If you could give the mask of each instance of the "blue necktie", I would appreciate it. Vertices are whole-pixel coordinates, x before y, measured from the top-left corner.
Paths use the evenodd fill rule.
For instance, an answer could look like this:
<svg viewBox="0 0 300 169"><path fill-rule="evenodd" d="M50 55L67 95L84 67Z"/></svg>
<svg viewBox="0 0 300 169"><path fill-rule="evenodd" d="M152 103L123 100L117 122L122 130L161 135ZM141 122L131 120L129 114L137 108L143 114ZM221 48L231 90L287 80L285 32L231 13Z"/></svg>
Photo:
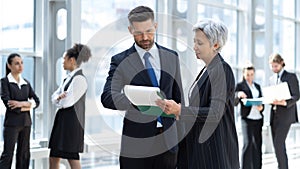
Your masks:
<svg viewBox="0 0 300 169"><path fill-rule="evenodd" d="M153 68L149 60L149 57L152 55L148 52L146 52L143 57L145 61L145 66L147 69L148 74L152 83L153 87L159 87L157 79ZM160 124L162 124L162 120L161 117L158 117L157 120Z"/></svg>

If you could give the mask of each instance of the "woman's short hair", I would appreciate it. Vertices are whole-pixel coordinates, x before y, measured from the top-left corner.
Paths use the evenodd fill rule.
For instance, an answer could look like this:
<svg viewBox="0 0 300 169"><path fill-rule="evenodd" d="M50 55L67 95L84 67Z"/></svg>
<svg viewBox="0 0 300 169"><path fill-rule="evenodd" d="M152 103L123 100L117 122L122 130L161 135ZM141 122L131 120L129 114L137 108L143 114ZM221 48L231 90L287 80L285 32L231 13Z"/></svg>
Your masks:
<svg viewBox="0 0 300 169"><path fill-rule="evenodd" d="M218 43L219 47L216 52L220 52L222 48L225 44L227 40L228 34L228 30L226 26L220 21L216 21L211 19L205 19L201 20L193 26L193 31L197 31L200 30L205 34L209 41L211 46Z"/></svg>
<svg viewBox="0 0 300 169"><path fill-rule="evenodd" d="M269 63L275 63L282 64L282 67L286 66L285 65L284 59L282 58L280 54L276 53L272 54L271 54L269 58Z"/></svg>

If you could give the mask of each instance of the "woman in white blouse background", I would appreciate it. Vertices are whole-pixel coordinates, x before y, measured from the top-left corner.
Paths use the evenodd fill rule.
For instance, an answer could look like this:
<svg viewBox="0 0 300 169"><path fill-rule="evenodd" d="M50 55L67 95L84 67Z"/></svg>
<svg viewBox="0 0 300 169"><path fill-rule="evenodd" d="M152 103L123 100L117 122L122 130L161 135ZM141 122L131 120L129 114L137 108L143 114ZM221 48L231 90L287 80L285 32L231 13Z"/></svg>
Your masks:
<svg viewBox="0 0 300 169"><path fill-rule="evenodd" d="M91 56L91 52L89 48L85 45L79 44L75 44L72 48L68 49L64 56L64 60L63 65L64 69L70 72L58 89L53 93L52 98L52 102L57 105L58 109L55 118L54 123L51 134L49 143L50 153L50 169L59 169L60 158L67 159L72 169L80 169L81 167L79 156L79 153L83 152L84 138L84 131L85 109L85 97L87 89L87 82L85 77L80 66L82 62L87 62Z"/></svg>
<svg viewBox="0 0 300 169"><path fill-rule="evenodd" d="M261 151L262 143L262 135L263 117L262 113L264 109L264 105L256 105L250 106L244 105L242 101L240 101L244 98L257 98L262 97L262 94L260 85L254 82L254 78L255 70L254 66L250 65L243 68L243 78L242 82L238 83L236 88L235 102L237 106L239 102L241 106L240 112L241 114L242 131L243 137L243 145L241 163L241 169L261 169L262 165L262 149Z"/></svg>

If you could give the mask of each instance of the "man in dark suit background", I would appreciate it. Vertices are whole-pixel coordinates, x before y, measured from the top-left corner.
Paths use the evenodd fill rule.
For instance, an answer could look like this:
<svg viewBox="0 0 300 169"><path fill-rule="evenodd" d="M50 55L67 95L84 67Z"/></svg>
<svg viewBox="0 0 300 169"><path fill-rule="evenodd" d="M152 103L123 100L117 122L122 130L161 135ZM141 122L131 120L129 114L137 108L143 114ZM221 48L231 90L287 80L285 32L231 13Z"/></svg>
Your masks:
<svg viewBox="0 0 300 169"><path fill-rule="evenodd" d="M286 148L285 141L287 137L288 132L292 123L298 122L297 111L297 106L296 102L298 101L299 97L299 87L298 80L296 74L288 72L284 68L285 64L283 58L278 54L272 54L270 57L269 62L271 65L272 70L275 74L269 80L275 84L282 82L287 82L288 84L291 96L291 99L287 100L276 100L272 103L271 112L271 117L270 121L272 134L273 143L278 164L278 169L288 169L288 160L286 152Z"/></svg>
<svg viewBox="0 0 300 169"><path fill-rule="evenodd" d="M175 118L151 116L142 114L128 99L122 91L125 85L150 86L159 87L164 96L168 99L172 99L180 104L182 97L182 89L178 54L174 51L161 46L154 42L154 38L157 27L157 23L154 20L154 14L152 9L144 6L139 6L129 12L128 17L130 24L128 28L135 41L134 45L130 48L112 57L107 79L101 97L101 101L104 107L116 110L126 110L126 114L123 123L122 140L121 144L120 165L121 169L176 169L177 153L178 150L177 145L178 139ZM152 75L148 72L152 69ZM155 74L153 79L153 69Z"/></svg>

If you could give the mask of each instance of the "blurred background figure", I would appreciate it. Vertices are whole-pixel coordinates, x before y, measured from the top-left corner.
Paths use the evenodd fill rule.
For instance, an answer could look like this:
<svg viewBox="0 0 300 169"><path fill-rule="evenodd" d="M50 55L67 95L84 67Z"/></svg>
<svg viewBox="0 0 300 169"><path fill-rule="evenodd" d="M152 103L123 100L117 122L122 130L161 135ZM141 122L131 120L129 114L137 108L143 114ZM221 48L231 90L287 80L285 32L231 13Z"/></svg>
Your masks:
<svg viewBox="0 0 300 169"><path fill-rule="evenodd" d="M288 160L286 152L286 146L285 141L287 137L291 124L298 122L297 107L296 103L298 100L300 95L299 92L299 83L296 74L289 72L284 69L285 65L284 59L280 56L282 55L276 53L271 55L270 54L269 62L272 70L274 74L270 79L270 83L277 84L283 82L287 82L291 95L291 99L285 100L274 100L271 107L271 117L270 121L273 143L274 147L279 169L288 169Z"/></svg>
<svg viewBox="0 0 300 169"><path fill-rule="evenodd" d="M15 145L17 142L16 161L16 169L28 169L30 162L30 139L31 125L32 123L30 115L30 110L38 106L40 102L39 99L33 90L30 84L27 80L22 77L22 73L24 68L22 59L20 55L16 53L11 53L8 57L6 65L6 76L1 79L1 98L6 108L4 123L4 129L3 133L4 143L3 151L0 160L0 169L11 169L14 152Z"/></svg>
<svg viewBox="0 0 300 169"><path fill-rule="evenodd" d="M254 82L255 69L253 65L249 64L243 68L243 77L242 81L237 84L236 88L235 101L235 105L238 105L240 103L241 124L243 137L243 145L241 163L241 169L261 169L262 165L262 137L263 115L262 113L265 107L261 104L255 105L245 105L242 99L246 99L257 98L262 97L262 93L260 85Z"/></svg>
<svg viewBox="0 0 300 169"><path fill-rule="evenodd" d="M69 71L68 75L60 86L52 95L52 101L58 108L55 118L49 142L50 154L50 169L59 169L60 158L67 159L72 169L81 169L79 153L83 152L84 140L85 109L85 101L87 88L88 84L80 66L83 62L87 62L91 56L91 52L88 46L80 44L75 44L72 48L68 49L64 56L64 60L63 65L64 69Z"/></svg>

